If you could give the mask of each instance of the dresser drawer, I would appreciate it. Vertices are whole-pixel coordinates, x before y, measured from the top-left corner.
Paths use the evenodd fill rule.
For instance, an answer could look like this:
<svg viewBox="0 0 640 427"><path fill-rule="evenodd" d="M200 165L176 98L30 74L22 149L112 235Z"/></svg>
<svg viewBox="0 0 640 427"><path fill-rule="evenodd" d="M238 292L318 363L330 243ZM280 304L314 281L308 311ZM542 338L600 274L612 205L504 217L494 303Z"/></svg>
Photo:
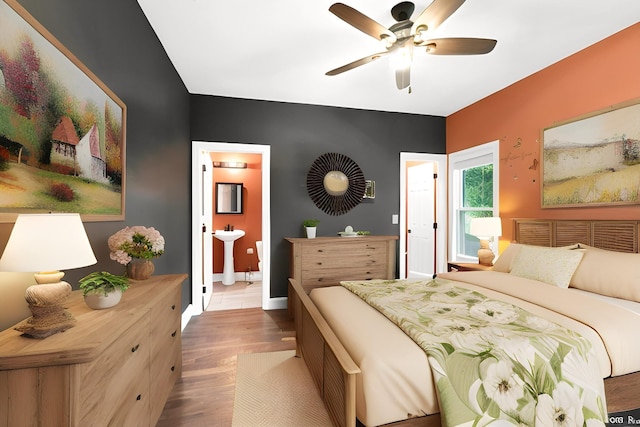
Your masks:
<svg viewBox="0 0 640 427"><path fill-rule="evenodd" d="M301 272L304 277L307 272L319 272L332 270L336 271L347 272L351 270L357 270L359 275L362 271L372 270L376 270L386 271L386 259L384 255L376 254L372 254L369 256L324 256L319 256L312 259L306 259L301 268Z"/></svg>
<svg viewBox="0 0 640 427"><path fill-rule="evenodd" d="M79 379L78 384L80 420L80 426L125 425L148 425L149 407L150 402L149 389L149 369L151 344L148 320L144 316L139 322L129 329L127 334L121 336L117 341L113 342L105 352L90 363L80 364L75 367Z"/></svg>
<svg viewBox="0 0 640 427"><path fill-rule="evenodd" d="M154 347L161 349L152 354L151 366L150 370L151 374L151 420L157 420L161 414L165 402L171 389L181 374L182 370L182 351L181 340L180 317L177 317L169 328L165 330L157 329L151 334L151 339Z"/></svg>
<svg viewBox="0 0 640 427"><path fill-rule="evenodd" d="M150 313L150 320L152 325L151 336L151 342L152 352L150 368L151 376L151 420L155 422L160 416L169 393L176 381L180 377L182 369L181 322L181 288L176 288L164 296L152 309Z"/></svg>
<svg viewBox="0 0 640 427"><path fill-rule="evenodd" d="M182 352L179 328L174 343L171 347L167 346L163 351L155 355L151 365L151 419L156 421L160 417L169 394L174 385L181 375L182 369Z"/></svg>
<svg viewBox="0 0 640 427"><path fill-rule="evenodd" d="M382 265L375 265L373 266L353 266L347 269L319 269L304 271L302 273L302 281L305 291L307 287L313 288L314 287L338 285L340 281L349 280L361 280L382 279L386 279L386 266Z"/></svg>
<svg viewBox="0 0 640 427"><path fill-rule="evenodd" d="M140 377L140 383L131 385L136 387L131 392L127 394L127 397L111 419L108 424L110 427L133 426L141 427L146 426L152 427L156 425L150 421L149 412L150 406L153 402L151 394L149 392L149 371L145 369L145 375Z"/></svg>
<svg viewBox="0 0 640 427"><path fill-rule="evenodd" d="M387 245L385 242L373 241L367 241L362 238L355 237L341 239L350 239L338 246L329 242L312 245L303 245L301 252L302 258L308 261L323 260L334 260L338 261L347 259L352 260L356 259L360 260L364 260L372 258L382 260L386 260L387 254Z"/></svg>
<svg viewBox="0 0 640 427"><path fill-rule="evenodd" d="M151 333L152 337L157 337L162 339L152 339L152 347L151 352L154 354L162 350L171 334L175 332L179 333L181 328L180 326L181 318L181 288L176 288L167 293L159 300L157 304L152 307L149 314L149 318L151 326Z"/></svg>

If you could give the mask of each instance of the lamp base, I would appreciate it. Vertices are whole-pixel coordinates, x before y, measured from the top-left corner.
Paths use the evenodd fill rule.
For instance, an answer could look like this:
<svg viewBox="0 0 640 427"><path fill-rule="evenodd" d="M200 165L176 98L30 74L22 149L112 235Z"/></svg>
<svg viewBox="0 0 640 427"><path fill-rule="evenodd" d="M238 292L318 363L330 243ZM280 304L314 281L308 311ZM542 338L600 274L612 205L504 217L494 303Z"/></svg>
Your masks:
<svg viewBox="0 0 640 427"><path fill-rule="evenodd" d="M480 248L477 253L479 264L487 266L493 266L493 262L495 255L489 247L489 244L487 240L480 240Z"/></svg>
<svg viewBox="0 0 640 427"><path fill-rule="evenodd" d="M62 302L67 299L71 293L72 287L66 282L62 281L57 283L49 283L30 286L25 293L25 298L33 316L18 324L14 329L23 333L23 335L28 337L42 339L66 330L74 326L76 323L75 317L62 306Z"/></svg>

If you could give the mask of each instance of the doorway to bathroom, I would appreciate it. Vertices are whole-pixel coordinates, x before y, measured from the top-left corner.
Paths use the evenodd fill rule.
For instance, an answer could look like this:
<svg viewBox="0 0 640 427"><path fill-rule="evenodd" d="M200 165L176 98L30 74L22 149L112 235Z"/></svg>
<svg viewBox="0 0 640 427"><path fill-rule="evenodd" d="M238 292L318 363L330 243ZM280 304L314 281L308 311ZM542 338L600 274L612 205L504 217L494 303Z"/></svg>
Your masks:
<svg viewBox="0 0 640 427"><path fill-rule="evenodd" d="M216 297L216 286L220 286L222 272L214 273L214 268L220 271L224 252L222 242L214 241L213 234L216 229L224 229L230 226L244 227L246 235L234 242L233 258L231 262L233 277L238 281L231 286L218 287L218 294L224 289L229 297L235 290L236 283L247 289L251 287L252 297L260 293L260 306L265 309L269 308L270 292L270 147L266 145L192 141L192 289L191 308L194 315L201 314L210 304L212 297ZM243 184L242 200L242 209L236 214L216 214L216 204L214 182L231 182ZM251 217L259 223L252 222Z"/></svg>

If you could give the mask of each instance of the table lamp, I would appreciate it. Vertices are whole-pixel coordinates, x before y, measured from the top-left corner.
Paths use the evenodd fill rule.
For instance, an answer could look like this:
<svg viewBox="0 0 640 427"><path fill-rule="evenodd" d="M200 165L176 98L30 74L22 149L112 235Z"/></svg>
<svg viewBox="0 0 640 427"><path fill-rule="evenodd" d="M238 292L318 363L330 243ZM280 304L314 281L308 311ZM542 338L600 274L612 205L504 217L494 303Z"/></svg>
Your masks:
<svg viewBox="0 0 640 427"><path fill-rule="evenodd" d="M64 275L60 270L79 268L97 263L79 214L67 214L51 213L49 214L22 214L18 216L0 261L0 271L25 272L40 272L35 274L36 285L30 286L25 293L25 298L29 306L32 316L14 327L28 337L43 338L67 330L75 325L75 319L62 305L73 289L67 282L61 281Z"/></svg>
<svg viewBox="0 0 640 427"><path fill-rule="evenodd" d="M501 219L498 217L485 217L481 218L472 218L470 225L470 234L480 238L480 247L477 253L479 264L488 266L492 266L495 255L489 246L489 240L492 240L494 237L502 235Z"/></svg>

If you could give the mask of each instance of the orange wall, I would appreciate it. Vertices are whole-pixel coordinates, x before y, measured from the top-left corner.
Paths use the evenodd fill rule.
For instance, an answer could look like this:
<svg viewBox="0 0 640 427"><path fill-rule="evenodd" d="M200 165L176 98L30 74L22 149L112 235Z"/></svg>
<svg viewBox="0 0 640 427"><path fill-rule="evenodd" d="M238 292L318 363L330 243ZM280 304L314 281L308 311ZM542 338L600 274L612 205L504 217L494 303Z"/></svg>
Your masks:
<svg viewBox="0 0 640 427"><path fill-rule="evenodd" d="M503 235L501 239L502 248L512 239L511 218L588 219L640 219L640 205L597 207L540 209L540 167L534 167L534 160L540 161L541 130L556 124L625 101L640 97L640 24L636 24L555 64L447 117L446 122L446 150L450 153L495 140L500 140L500 215L503 220Z"/></svg>
<svg viewBox="0 0 640 427"><path fill-rule="evenodd" d="M247 162L247 169L214 168L213 173L213 229L223 229L228 224L233 225L235 229L241 229L245 231L246 235L234 242L234 263L236 272L246 271L250 264L252 272L258 270L258 260L255 242L262 239L262 156L258 154L232 153L211 153L212 161ZM215 187L216 182L243 183L243 214L215 214ZM223 242L213 238L213 255L214 273L223 273ZM253 255L247 255L247 248L253 248Z"/></svg>

